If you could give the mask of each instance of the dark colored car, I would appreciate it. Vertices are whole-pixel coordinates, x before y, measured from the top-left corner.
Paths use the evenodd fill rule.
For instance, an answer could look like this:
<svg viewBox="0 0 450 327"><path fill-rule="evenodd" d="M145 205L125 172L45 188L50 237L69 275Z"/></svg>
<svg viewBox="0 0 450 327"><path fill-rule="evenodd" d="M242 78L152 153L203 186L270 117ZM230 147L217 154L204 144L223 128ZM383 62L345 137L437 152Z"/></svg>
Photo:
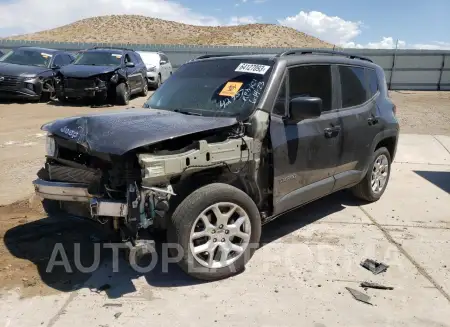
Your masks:
<svg viewBox="0 0 450 327"><path fill-rule="evenodd" d="M0 57L2 57L5 53L1 50L0 51Z"/></svg>
<svg viewBox="0 0 450 327"><path fill-rule="evenodd" d="M36 193L43 198L46 210L61 210L100 221L138 249L145 244L145 230L166 231L169 244L178 246L173 252L183 270L196 278L214 280L242 271L259 244L262 226L284 213L334 192L350 188L357 197L369 202L378 201L386 189L397 147L399 127L396 117L396 107L389 97L383 69L366 58L338 52L297 50L274 55L211 56L184 64L149 98L142 109L134 109L62 119L44 125L42 129L49 133L46 166L37 173L39 177L34 183Z"/></svg>
<svg viewBox="0 0 450 327"><path fill-rule="evenodd" d="M147 73L146 67L139 54L132 50L122 49L100 48L94 48L78 52L76 59L72 64L60 70L57 76L57 84L56 91L59 100L63 102L68 99L85 98L94 98L100 101L104 101L109 98L119 104L124 105L128 104L131 95L136 94L147 96L148 92Z"/></svg>
<svg viewBox="0 0 450 327"><path fill-rule="evenodd" d="M0 98L22 98L32 100L37 100L48 101L54 94L54 74L62 67L69 64L74 60L74 56L70 53L65 51L33 47L19 47L12 50L4 56L0 58Z"/></svg>

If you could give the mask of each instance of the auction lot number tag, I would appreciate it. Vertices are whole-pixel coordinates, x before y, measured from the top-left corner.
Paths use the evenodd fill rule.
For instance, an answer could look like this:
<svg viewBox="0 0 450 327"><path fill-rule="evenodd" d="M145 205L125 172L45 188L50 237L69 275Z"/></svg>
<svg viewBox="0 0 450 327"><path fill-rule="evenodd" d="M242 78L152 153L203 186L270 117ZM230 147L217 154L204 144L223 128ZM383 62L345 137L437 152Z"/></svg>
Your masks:
<svg viewBox="0 0 450 327"><path fill-rule="evenodd" d="M234 70L237 72L253 73L258 74L264 75L270 68L270 66L257 64L243 63L242 63Z"/></svg>

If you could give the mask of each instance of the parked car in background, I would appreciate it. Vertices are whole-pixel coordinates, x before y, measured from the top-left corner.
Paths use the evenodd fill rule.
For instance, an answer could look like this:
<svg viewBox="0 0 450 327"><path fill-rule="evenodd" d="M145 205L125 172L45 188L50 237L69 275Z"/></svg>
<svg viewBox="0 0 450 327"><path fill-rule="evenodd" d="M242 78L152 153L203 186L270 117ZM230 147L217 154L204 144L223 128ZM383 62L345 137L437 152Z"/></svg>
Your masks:
<svg viewBox="0 0 450 327"><path fill-rule="evenodd" d="M0 51L0 57L2 57L5 53L1 50Z"/></svg>
<svg viewBox="0 0 450 327"><path fill-rule="evenodd" d="M389 97L383 69L367 58L339 52L320 50L294 50L278 54L243 55L202 58L185 64L147 100L142 109L133 109L61 119L44 125L42 129L48 132L46 162L34 184L36 193L43 198L45 209L84 215L110 227L132 247L144 246L150 231L166 231L168 243L179 245L173 254L184 271L198 279L217 280L242 271L260 242L261 226L291 210L337 191L350 188L356 197L372 203L380 199L387 187L399 137L399 126L396 116L396 106Z"/></svg>
<svg viewBox="0 0 450 327"><path fill-rule="evenodd" d="M173 72L173 68L171 63L166 54L162 52L155 52L137 51L146 65L148 81L152 88L157 89L165 81L171 76Z"/></svg>
<svg viewBox="0 0 450 327"><path fill-rule="evenodd" d="M97 47L78 52L74 62L60 70L56 77L56 91L58 99L63 102L69 99L90 98L94 98L101 101L107 100L108 98L121 105L125 105L129 103L130 96L134 94L139 94L146 97L148 93L148 87L146 66L139 55L135 51L127 49L111 48L103 48Z"/></svg>
<svg viewBox="0 0 450 327"><path fill-rule="evenodd" d="M54 96L55 92L54 85L54 76L60 68L69 64L75 59L71 53L59 50L34 47L18 47L8 53L0 58L0 98L23 98L31 100L38 100L47 101Z"/></svg>

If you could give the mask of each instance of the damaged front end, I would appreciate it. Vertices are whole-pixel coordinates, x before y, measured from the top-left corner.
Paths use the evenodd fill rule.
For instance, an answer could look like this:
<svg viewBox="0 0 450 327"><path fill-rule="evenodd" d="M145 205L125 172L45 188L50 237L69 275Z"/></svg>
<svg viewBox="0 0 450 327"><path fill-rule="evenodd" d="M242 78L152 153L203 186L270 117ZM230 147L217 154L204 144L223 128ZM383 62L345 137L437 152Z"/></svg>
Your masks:
<svg viewBox="0 0 450 327"><path fill-rule="evenodd" d="M118 83L125 78L119 69L112 72L85 77L78 77L66 76L60 72L55 78L55 85L56 93L59 98L102 98L106 99L108 96L112 96Z"/></svg>
<svg viewBox="0 0 450 327"><path fill-rule="evenodd" d="M181 137L175 140L166 140L150 146L144 146L121 155L98 152L80 144L54 134L48 136L46 164L38 173L38 179L33 182L36 194L44 200L57 203L63 211L76 216L83 216L109 226L121 234L122 241L134 242L140 238L140 232L149 228L165 229L167 220L177 204L182 200L186 189L195 189L198 185L215 181L225 181L229 183L237 183L250 194L254 194L255 202L263 203L261 185L258 180L261 152L261 142L253 137L246 135L242 123L233 126L190 137ZM78 136L64 131L72 140Z"/></svg>

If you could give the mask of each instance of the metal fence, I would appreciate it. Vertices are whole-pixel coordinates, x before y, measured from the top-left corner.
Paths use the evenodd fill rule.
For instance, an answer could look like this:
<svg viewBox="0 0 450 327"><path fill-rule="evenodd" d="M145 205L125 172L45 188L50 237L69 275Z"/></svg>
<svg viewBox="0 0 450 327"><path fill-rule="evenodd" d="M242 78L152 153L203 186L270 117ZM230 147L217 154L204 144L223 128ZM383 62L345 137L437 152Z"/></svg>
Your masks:
<svg viewBox="0 0 450 327"><path fill-rule="evenodd" d="M440 50L412 50L350 49L344 49L349 53L367 56L384 69L389 88L393 90L450 90L450 51ZM164 51L171 61L175 69L189 60L205 54L230 53L244 54L265 53L277 53L292 49L290 48L274 48L254 47L220 46L168 45L148 44L150 45L135 44L79 43L45 42L12 40L0 40L0 49L10 49L19 46L35 46L73 51L97 46L114 47L124 47L142 51Z"/></svg>

